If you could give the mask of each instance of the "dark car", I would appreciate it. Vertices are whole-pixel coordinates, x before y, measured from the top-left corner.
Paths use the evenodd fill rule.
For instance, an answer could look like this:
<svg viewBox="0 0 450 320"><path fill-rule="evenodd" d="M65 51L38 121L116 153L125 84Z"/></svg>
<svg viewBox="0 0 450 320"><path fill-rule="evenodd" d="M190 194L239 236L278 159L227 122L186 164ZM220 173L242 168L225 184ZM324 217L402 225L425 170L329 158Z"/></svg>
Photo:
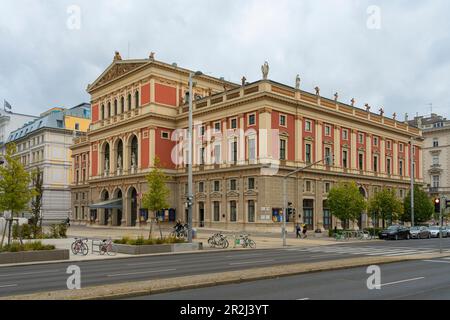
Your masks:
<svg viewBox="0 0 450 320"><path fill-rule="evenodd" d="M408 228L401 226L390 226L390 227L382 231L379 235L379 239L394 240L407 239L408 241L411 237L410 232Z"/></svg>

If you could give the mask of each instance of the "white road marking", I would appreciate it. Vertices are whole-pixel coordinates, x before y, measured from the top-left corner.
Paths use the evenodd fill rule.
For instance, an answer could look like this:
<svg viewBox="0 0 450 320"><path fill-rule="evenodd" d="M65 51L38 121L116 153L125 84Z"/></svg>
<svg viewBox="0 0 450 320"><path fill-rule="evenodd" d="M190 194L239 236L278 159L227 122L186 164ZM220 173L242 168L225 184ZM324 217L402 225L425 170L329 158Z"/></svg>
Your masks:
<svg viewBox="0 0 450 320"><path fill-rule="evenodd" d="M381 284L382 288L384 286L387 286L397 284L409 282L421 280L425 279L425 277L420 277L416 278L403 280L398 281L389 283Z"/></svg>
<svg viewBox="0 0 450 320"><path fill-rule="evenodd" d="M13 284L9 285L0 285L0 288L17 287L19 285L16 284Z"/></svg>
<svg viewBox="0 0 450 320"><path fill-rule="evenodd" d="M424 262L439 263L443 263L450 264L450 261L433 260L432 260L423 260Z"/></svg>
<svg viewBox="0 0 450 320"><path fill-rule="evenodd" d="M164 269L162 270L153 270L138 272L129 273L117 274L107 275L107 277L115 277L128 276L133 275L146 274L150 273L169 272L178 270L176 269Z"/></svg>
<svg viewBox="0 0 450 320"><path fill-rule="evenodd" d="M263 263L268 262L272 262L275 260L262 260L258 261L251 261L241 262L233 263L229 263L229 265L239 265L250 264Z"/></svg>
<svg viewBox="0 0 450 320"><path fill-rule="evenodd" d="M137 263L131 264L127 264L127 266L141 266L145 265L162 264L167 264L171 263L180 262L180 260L173 260L169 261L165 261L149 262Z"/></svg>
<svg viewBox="0 0 450 320"><path fill-rule="evenodd" d="M63 271L61 270L46 270L48 271L32 272L17 273L13 274L1 274L0 277L5 277L20 276L33 275L49 273L55 273Z"/></svg>
<svg viewBox="0 0 450 320"><path fill-rule="evenodd" d="M247 254L243 255L230 255L225 257L228 258L238 258L242 257L244 258L248 257L263 256L263 254Z"/></svg>
<svg viewBox="0 0 450 320"><path fill-rule="evenodd" d="M295 299L298 301L303 301L310 300L310 298L303 298L299 299Z"/></svg>

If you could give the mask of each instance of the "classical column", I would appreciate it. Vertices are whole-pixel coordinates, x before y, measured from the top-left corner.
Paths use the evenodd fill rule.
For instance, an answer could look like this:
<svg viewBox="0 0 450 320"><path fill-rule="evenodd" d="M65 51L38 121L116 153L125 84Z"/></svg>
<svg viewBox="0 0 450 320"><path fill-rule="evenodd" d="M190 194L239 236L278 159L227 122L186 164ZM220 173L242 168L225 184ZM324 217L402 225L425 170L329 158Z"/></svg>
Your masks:
<svg viewBox="0 0 450 320"><path fill-rule="evenodd" d="M124 174L129 174L130 172L130 165L131 167L130 160L131 162L130 157L131 152L130 148L129 141L128 137L123 137L123 166Z"/></svg>
<svg viewBox="0 0 450 320"><path fill-rule="evenodd" d="M138 158L137 165L139 171L142 167L141 154L142 156L142 135L141 131L139 131L137 137L138 135L138 154L137 156Z"/></svg>
<svg viewBox="0 0 450 320"><path fill-rule="evenodd" d="M228 156L228 151L229 147L228 142L228 136L227 129L228 127L227 120L223 121L222 122L222 139L221 144L222 142L221 149L221 159L222 159L221 163L224 164L228 165L229 161Z"/></svg>
<svg viewBox="0 0 450 320"><path fill-rule="evenodd" d="M156 80L152 79L150 81L150 103L155 103L155 81ZM177 88L177 106L178 104L178 94L179 90Z"/></svg>
<svg viewBox="0 0 450 320"><path fill-rule="evenodd" d="M380 137L380 149L381 147L380 154L380 158L381 156L380 163L380 168L379 172L383 174L386 173L386 143L385 139Z"/></svg>
<svg viewBox="0 0 450 320"><path fill-rule="evenodd" d="M153 168L155 164L156 150L155 151L156 141L156 127L150 127L149 130L149 156L150 168ZM167 152L172 152L172 150L167 150Z"/></svg>
<svg viewBox="0 0 450 320"><path fill-rule="evenodd" d="M244 180L242 177L238 179L239 187L238 185L239 197L239 202L237 206L238 208L238 222L242 222L245 227L246 224L246 220L247 222L246 216L246 212L245 207L246 209L246 205L244 202Z"/></svg>
<svg viewBox="0 0 450 320"><path fill-rule="evenodd" d="M358 170L358 152L357 143L356 130L351 130L351 158L350 162L351 166L351 169L356 170Z"/></svg>
<svg viewBox="0 0 450 320"><path fill-rule="evenodd" d="M393 141L392 143L393 153L393 160L392 158L393 166L393 175L398 175L399 173L398 165L399 161L398 152L398 143Z"/></svg>
<svg viewBox="0 0 450 320"><path fill-rule="evenodd" d="M272 141L271 118L271 109L267 108L264 108L259 111L259 122L260 132L259 137L258 146L260 158L262 162L266 162L273 159Z"/></svg>
<svg viewBox="0 0 450 320"><path fill-rule="evenodd" d="M245 137L244 130L245 126L244 124L245 116L246 115L243 114L239 115L239 124L240 122L238 133L238 151L239 149L238 156L238 164L241 165L245 164Z"/></svg>
<svg viewBox="0 0 450 320"><path fill-rule="evenodd" d="M295 161L298 162L302 162L303 160L303 134L302 117L297 115L295 121Z"/></svg>
<svg viewBox="0 0 450 320"><path fill-rule="evenodd" d="M315 132L315 144L316 150L315 155L316 153L316 159L314 160L318 161L322 160L324 158L323 153L323 141L322 132L323 122L321 121L316 121ZM323 165L323 163L320 164Z"/></svg>
<svg viewBox="0 0 450 320"><path fill-rule="evenodd" d="M315 201L314 226L314 230L317 229L321 229L323 232L323 182L321 179L315 181L316 185L315 190Z"/></svg>
<svg viewBox="0 0 450 320"><path fill-rule="evenodd" d="M367 134L366 137L366 171L370 171L371 172L373 171L372 164L372 136L371 134Z"/></svg>
<svg viewBox="0 0 450 320"><path fill-rule="evenodd" d="M339 133L340 127L336 126L334 128L334 148L335 166L338 167L343 167L342 162L341 157L342 159L341 148L341 142ZM349 159L347 155L347 157L347 166Z"/></svg>

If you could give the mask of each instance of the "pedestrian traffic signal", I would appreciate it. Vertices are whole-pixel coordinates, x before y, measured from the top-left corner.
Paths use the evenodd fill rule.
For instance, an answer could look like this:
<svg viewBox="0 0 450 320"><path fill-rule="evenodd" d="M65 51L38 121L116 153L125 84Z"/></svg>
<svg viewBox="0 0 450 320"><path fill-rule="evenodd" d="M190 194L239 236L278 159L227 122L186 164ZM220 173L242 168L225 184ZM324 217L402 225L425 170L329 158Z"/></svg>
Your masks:
<svg viewBox="0 0 450 320"><path fill-rule="evenodd" d="M435 213L440 213L440 200L439 198L435 198L434 202L435 206Z"/></svg>

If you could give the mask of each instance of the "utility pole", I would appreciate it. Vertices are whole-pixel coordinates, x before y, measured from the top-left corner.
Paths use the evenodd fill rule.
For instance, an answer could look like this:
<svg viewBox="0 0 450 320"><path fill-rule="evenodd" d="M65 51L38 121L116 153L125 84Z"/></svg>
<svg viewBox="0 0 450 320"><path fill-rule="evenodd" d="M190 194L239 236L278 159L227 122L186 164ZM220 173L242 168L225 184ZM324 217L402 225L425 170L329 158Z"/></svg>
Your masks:
<svg viewBox="0 0 450 320"><path fill-rule="evenodd" d="M414 177L415 173L414 166L414 160L413 158L414 154L413 149L414 151L414 144L413 146L414 139L415 138L411 137L410 144L410 162L411 178L411 182L410 180L411 186L411 225L413 228L415 224L414 221Z"/></svg>

